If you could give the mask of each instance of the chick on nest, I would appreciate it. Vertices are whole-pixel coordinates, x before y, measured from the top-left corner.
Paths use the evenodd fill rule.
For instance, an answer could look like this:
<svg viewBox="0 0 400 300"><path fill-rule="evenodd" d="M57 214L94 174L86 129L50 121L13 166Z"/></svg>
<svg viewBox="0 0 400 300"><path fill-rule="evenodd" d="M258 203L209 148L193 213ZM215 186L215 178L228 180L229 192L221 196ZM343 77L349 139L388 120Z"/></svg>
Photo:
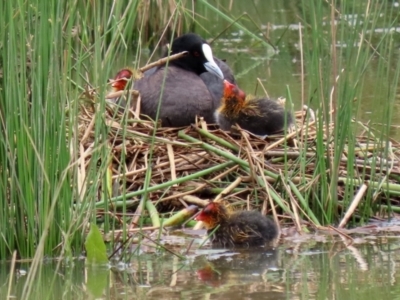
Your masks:
<svg viewBox="0 0 400 300"><path fill-rule="evenodd" d="M139 79L143 76L142 75L141 73L131 68L127 67L123 68L124 69L119 70L114 79L110 79L110 83L112 88L110 94L115 93L120 91L124 91L127 87L127 85L132 78L135 80ZM125 96L121 96L119 97L111 98L110 101L119 105L122 107L126 107L126 98ZM135 106L134 103L130 106Z"/></svg>
<svg viewBox="0 0 400 300"><path fill-rule="evenodd" d="M225 80L224 83L224 93L222 98L220 107L215 111L215 119L221 129L229 131L233 125L237 124L242 128L256 135L265 136L281 132L293 123L293 117L290 111L286 111L282 102L278 102L267 98L257 98L250 96L246 97L246 94L235 85Z"/></svg>

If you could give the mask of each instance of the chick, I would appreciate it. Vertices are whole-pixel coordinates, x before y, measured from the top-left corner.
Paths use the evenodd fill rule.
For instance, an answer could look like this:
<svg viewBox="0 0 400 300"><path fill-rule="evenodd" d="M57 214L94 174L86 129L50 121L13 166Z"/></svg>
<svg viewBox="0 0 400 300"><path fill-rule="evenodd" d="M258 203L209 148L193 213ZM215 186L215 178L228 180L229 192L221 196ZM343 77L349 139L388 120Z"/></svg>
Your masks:
<svg viewBox="0 0 400 300"><path fill-rule="evenodd" d="M293 117L291 113L285 110L283 106L277 102L267 98L246 97L245 93L235 85L224 80L224 91L220 106L215 113L215 120L222 130L230 131L232 125L238 124L242 128L256 135L265 136L281 132L287 127L293 123Z"/></svg>
<svg viewBox="0 0 400 300"><path fill-rule="evenodd" d="M269 218L262 215L257 211L242 211L230 213L222 203L210 202L200 213L196 218L197 221L202 221L207 229L208 234L212 234L211 239L212 244L225 247L246 246L246 247L263 245L275 239L278 234L278 230L274 221Z"/></svg>

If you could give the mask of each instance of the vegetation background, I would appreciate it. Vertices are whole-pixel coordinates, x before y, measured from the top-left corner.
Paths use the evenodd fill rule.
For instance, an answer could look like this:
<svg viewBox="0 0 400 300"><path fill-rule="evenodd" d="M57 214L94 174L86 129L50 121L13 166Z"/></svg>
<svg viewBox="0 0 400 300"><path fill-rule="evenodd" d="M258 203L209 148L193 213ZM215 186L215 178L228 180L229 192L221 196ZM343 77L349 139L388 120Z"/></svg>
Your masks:
<svg viewBox="0 0 400 300"><path fill-rule="evenodd" d="M297 72L295 89L284 83L285 96L299 108L306 104L317 110L317 134L311 146L301 148L295 175L303 179L296 184L302 207L301 218L311 219L317 224L333 224L342 217L361 183L368 179L374 188L369 189L353 223L359 224L380 213L384 216L397 209L392 200L399 195L396 174L391 174L389 165L378 159L358 169L353 168L360 141L356 136L362 131L366 137L363 143L370 144L372 157L387 157L397 151L389 137L394 135L390 120L398 108L399 52L399 13L394 1L344 1L179 1L175 0L141 1L137 0L115 1L4 1L0 2L3 24L0 28L0 181L0 260L9 257L16 251L19 257L72 256L81 253L88 223L98 221L106 234L116 225L107 214L98 214L99 209L108 211L108 158L112 150L107 143L109 128L104 121L105 97L108 88L107 81L120 66L138 67L155 58L150 53L175 36L192 30L207 38L216 38L212 48L218 49L224 39L228 39L232 48L241 48L233 42L238 33L247 49L259 49L258 56L272 60L280 55L298 62L290 67ZM78 118L82 106L88 98L96 102L93 130L96 138L90 153L90 162L85 165L79 138L82 131ZM364 101L372 95L380 125L375 132L352 118L362 116ZM237 59L231 60L242 86L249 89L251 85L246 79L246 67L239 62L243 55L230 50ZM265 18L280 10L287 10L288 25L276 30L279 23ZM309 161L306 154L310 151L316 153L311 174L306 172ZM374 91L365 85L365 79L374 80ZM341 164L344 152L347 158L344 170ZM349 180L344 183L339 177L344 175ZM324 126L331 121L335 126ZM377 166L382 172L375 174Z"/></svg>

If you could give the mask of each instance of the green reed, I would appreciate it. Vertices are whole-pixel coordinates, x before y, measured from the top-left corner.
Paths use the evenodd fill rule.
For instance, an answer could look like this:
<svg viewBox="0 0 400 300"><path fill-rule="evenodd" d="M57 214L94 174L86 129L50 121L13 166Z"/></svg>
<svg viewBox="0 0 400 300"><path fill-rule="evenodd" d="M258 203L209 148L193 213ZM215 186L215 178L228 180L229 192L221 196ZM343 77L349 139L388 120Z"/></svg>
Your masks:
<svg viewBox="0 0 400 300"><path fill-rule="evenodd" d="M104 117L105 107L104 96L108 87L105 83L115 69L115 62L130 51L136 52L137 60L128 64L135 66L143 65L138 55L148 46L141 43L153 34L152 25L169 27L178 34L188 30L193 21L190 1L163 2L159 4L166 8L164 4L170 5L166 11L174 12L178 21L170 22L171 14L166 13L153 3L132 0L130 1L107 2L68 1L56 4L37 1L23 2L0 2L4 25L0 29L1 88L0 93L1 142L0 151L0 181L1 205L4 209L0 213L0 259L8 258L16 250L20 257L42 257L46 255L74 255L82 251L84 233L89 220L95 221L97 209L109 209L110 190L106 188L113 141L108 140L108 129ZM95 110L94 141L86 140L91 146L89 166L82 165L80 139L87 128L80 127L78 120L81 104ZM103 227L106 232L116 225L105 213ZM94 204L102 199L103 206ZM143 32L148 32L148 37L142 38ZM93 93L93 103L87 103Z"/></svg>
<svg viewBox="0 0 400 300"><path fill-rule="evenodd" d="M107 156L110 150L106 146L107 130L103 122L104 100L94 106L97 111L95 128L97 137L94 142L93 163L85 177L81 177L79 157L79 141L78 112L82 93L89 83L95 83L100 99L104 94L108 75L115 60L114 51L127 46L123 43L133 32L127 28L132 28L138 3L133 1L113 6L111 2L102 4L74 1L59 4L35 1L30 3L16 2L1 2L0 7L5 25L0 28L0 58L2 62L1 106L0 189L2 207L0 225L1 229L0 258L6 258L16 249L21 257L32 257L35 253L48 254L80 252L82 248L83 221L94 216L94 210L83 210L79 208L85 204L93 207L107 164ZM127 6L132 14L126 13Z"/></svg>
<svg viewBox="0 0 400 300"><path fill-rule="evenodd" d="M347 209L359 186L347 184L338 196L339 175L354 178L379 180L379 174L375 174L375 166L371 166L372 171L368 176L366 164L362 170L355 169L356 155L355 149L358 145L357 135L362 130L353 121L354 114L363 112L365 98L369 96L363 88L365 78L372 70L376 70L376 101L381 101L384 111L381 122L383 125L370 143L380 148L388 149L389 144L388 140L391 115L399 77L399 62L394 49L395 34L392 29L399 17L394 13L394 7L385 2L372 0L362 5L356 1L315 1L311 3L303 0L303 17L306 22L302 30L305 72L309 86L307 86L308 96L303 102L318 110L317 117L324 122L317 122L316 156L314 176L317 180L307 194L311 206L324 223L334 223ZM359 211L359 220L366 221L376 210L373 195L376 191L370 189L361 205L364 208ZM331 121L335 124L330 128L322 126ZM386 33L377 34L377 29L387 29ZM343 158L348 159L344 167L342 162ZM386 183L381 186L383 190L387 187ZM340 196L344 200L339 204ZM372 137L369 133L366 137ZM381 170L386 171L385 166ZM381 151L376 150L375 154Z"/></svg>

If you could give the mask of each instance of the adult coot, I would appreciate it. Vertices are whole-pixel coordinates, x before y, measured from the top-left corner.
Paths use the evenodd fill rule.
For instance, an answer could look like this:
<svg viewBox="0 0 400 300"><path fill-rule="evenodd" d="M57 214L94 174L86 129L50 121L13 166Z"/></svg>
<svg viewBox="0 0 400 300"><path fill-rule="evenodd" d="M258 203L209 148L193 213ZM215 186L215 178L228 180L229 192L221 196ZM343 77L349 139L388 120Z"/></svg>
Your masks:
<svg viewBox="0 0 400 300"><path fill-rule="evenodd" d="M249 247L250 246L260 246L272 241L277 237L278 233L277 227L274 221L267 217L256 211L242 211L231 213L227 210L223 204L215 202L210 202L200 213L195 219L203 222L207 230L208 234L213 234L210 238L213 245L228 247L241 246Z"/></svg>
<svg viewBox="0 0 400 300"><path fill-rule="evenodd" d="M242 128L254 134L261 136L269 135L280 132L287 126L293 123L293 119L292 114L288 111L278 102L267 98L246 97L245 93L235 85L224 80L224 91L220 106L215 113L215 120L223 130L230 130L232 125L238 124Z"/></svg>
<svg viewBox="0 0 400 300"><path fill-rule="evenodd" d="M211 48L208 43L199 36L193 33L189 33L176 38L173 42L170 48L171 54L176 54L184 51L188 51L188 55L176 60L170 62L168 67L164 66L156 67L146 72L143 77L134 83L134 88L140 92L141 98L141 113L154 119L156 118L158 106L161 100L159 118L164 126L176 127L189 125L195 121L196 115L204 118L209 123L214 122L213 113L220 104L221 95L223 90L223 81L224 75L234 80L233 76L228 66L222 60L214 60Z"/></svg>

